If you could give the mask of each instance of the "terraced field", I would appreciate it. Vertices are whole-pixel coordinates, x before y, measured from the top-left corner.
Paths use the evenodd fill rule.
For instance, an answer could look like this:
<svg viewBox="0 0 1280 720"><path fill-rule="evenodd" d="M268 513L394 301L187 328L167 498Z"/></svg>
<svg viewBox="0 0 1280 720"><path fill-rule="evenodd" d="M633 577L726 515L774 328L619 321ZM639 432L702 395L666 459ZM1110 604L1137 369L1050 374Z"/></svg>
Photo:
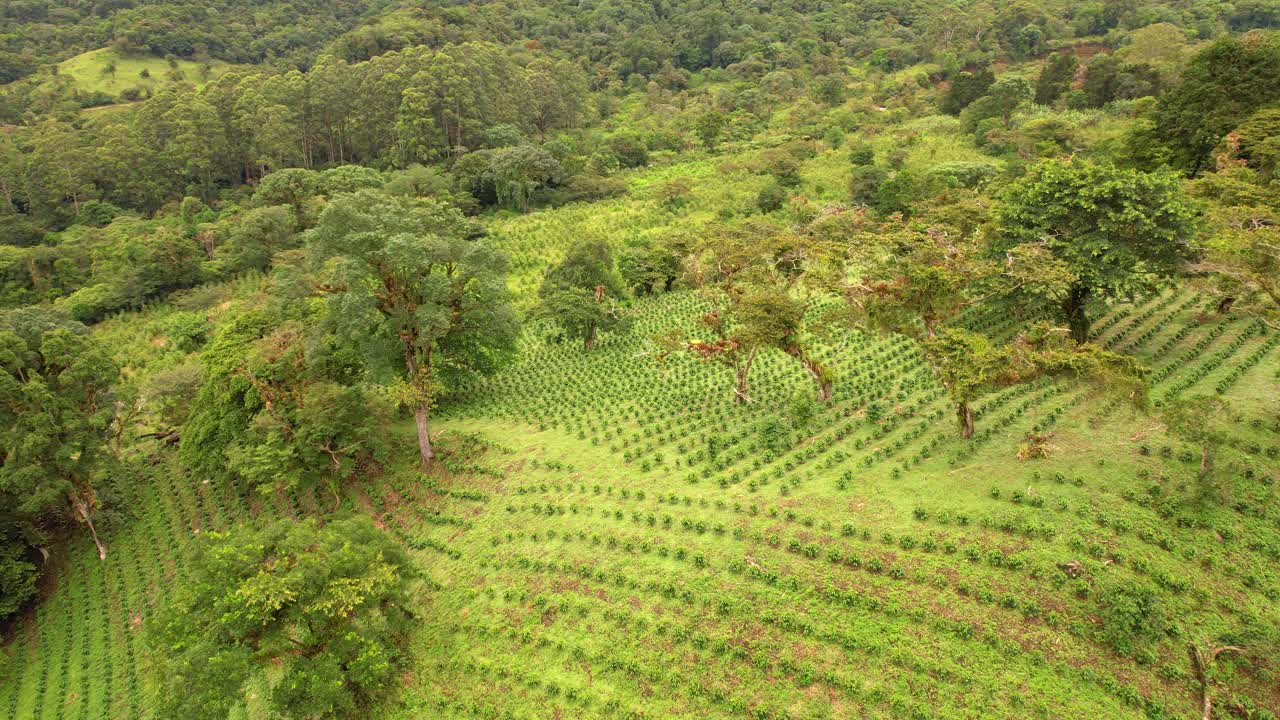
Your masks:
<svg viewBox="0 0 1280 720"><path fill-rule="evenodd" d="M1242 410L1229 460L1233 505L1211 513L1188 513L1193 455L1121 401L1102 401L1074 383L1040 382L991 395L981 406L975 440L958 441L943 393L905 339L872 340L852 331L826 339L822 360L837 369L836 397L805 423L785 411L812 386L782 357L764 356L753 374L755 404L735 407L721 369L682 357L655 362L647 338L674 323L691 324L699 306L694 294L675 293L639 301L635 333L606 340L594 354L547 343L530 326L520 364L480 386L443 423L446 445L459 449L443 476L427 478L406 467L362 482L344 497L345 506L372 513L410 546L434 585L415 647L418 665L402 696L403 717L1185 717L1195 698L1185 643L1277 619L1275 502L1268 478L1280 452L1273 394L1280 336L1247 319L1212 314L1205 298L1173 291L1115 308L1098 326L1097 341L1141 356L1151 365L1156 402L1182 392L1220 392ZM118 499L107 563L94 562L87 538L74 543L34 621L23 623L13 646L15 672L0 693L8 718L146 718L150 691L141 633L149 613L181 577L183 559L197 534L280 515L319 514L328 503L308 494L266 497L184 478L172 462L146 468ZM1096 589L1127 578L1161 587L1177 632L1133 656L1119 656L1097 639ZM1015 447L1032 426L1057 432L1049 460L1019 462ZM967 324L999 336L1017 329L1009 319L971 317ZM1240 685L1238 692L1276 706L1276 688ZM784 425L785 444L765 447L764 425ZM1072 698L1072 707L1046 704L1045 697ZM139 326L112 320L102 333Z"/></svg>

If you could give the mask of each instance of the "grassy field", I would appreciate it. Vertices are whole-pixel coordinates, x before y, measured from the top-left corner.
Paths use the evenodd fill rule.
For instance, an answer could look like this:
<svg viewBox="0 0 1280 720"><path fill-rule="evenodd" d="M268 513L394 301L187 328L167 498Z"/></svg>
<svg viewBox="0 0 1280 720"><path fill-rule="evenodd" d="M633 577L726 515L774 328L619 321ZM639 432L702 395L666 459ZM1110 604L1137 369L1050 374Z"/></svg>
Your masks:
<svg viewBox="0 0 1280 720"><path fill-rule="evenodd" d="M1094 338L1108 348L1135 354L1152 368L1152 400L1219 392L1237 408L1232 444L1220 460L1221 496L1207 500L1196 495L1194 451L1167 436L1155 417L1073 382L1043 381L994 393L978 404L977 435L961 442L944 394L908 340L841 332L822 339L821 361L837 370L834 400L803 419L811 382L782 354L764 354L752 371L752 405L734 406L727 370L679 356L657 363L649 338L674 325L693 327L701 302L686 291L638 300L631 335L605 338L593 353L547 342L539 325L527 327L518 364L468 390L465 402L446 408L434 426L447 457L427 476L406 463L349 485L341 505L373 516L403 541L430 581L413 647L413 668L382 714L388 718L1190 718L1197 699L1186 644L1280 623L1280 536L1274 485L1280 460L1280 335L1243 316L1215 314L1209 298L1173 288L1101 311ZM153 698L142 634L151 612L182 579L184 560L200 533L278 517L323 514L332 502L307 492L266 496L190 476L162 453L112 500L108 560L99 564L88 538L78 534L47 585L48 598L16 629L8 675L0 685L0 716L18 718L148 718ZM513 257L512 288L526 299L545 270L576 239L598 236L618 245L644 234L703 227L724 208L744 212L766 179L713 157L633 173L626 198L488 219L492 234ZM1119 582L1155 588L1170 629L1122 655L1101 639L1098 595ZM160 306L97 325L133 375L170 367L184 360L155 330L173 307ZM1280 709L1280 690L1225 658L1219 701ZM800 192L838 198L847 160L829 152L804 164ZM980 157L947 135L907 146L906 166ZM210 292L213 322L256 300L263 279L247 278ZM1049 459L1021 462L1016 451L1031 428L1054 433ZM965 325L1001 338L1019 329L1011 316L969 316ZM693 180L691 198L676 208L655 199L655 188L681 178ZM766 446L763 428L780 423L786 430ZM900 144L888 134L874 140L880 152Z"/></svg>
<svg viewBox="0 0 1280 720"><path fill-rule="evenodd" d="M122 55L108 47L80 54L58 64L58 74L74 78L78 88L86 92L101 92L118 97L127 88L149 89L153 91L173 82L187 82L198 86L216 78L235 66L220 60L212 60L206 68L199 63L186 59L177 60L175 69L163 57ZM114 72L108 70L114 64ZM147 77L142 77L145 70Z"/></svg>

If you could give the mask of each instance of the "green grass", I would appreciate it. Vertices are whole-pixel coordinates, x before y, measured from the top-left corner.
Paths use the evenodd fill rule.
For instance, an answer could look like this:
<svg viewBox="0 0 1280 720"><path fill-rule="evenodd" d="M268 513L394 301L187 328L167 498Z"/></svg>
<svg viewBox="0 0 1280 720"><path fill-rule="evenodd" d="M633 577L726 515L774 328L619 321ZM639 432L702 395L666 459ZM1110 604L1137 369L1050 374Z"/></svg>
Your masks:
<svg viewBox="0 0 1280 720"><path fill-rule="evenodd" d="M86 92L102 92L119 98L122 91L129 88L157 90L176 81L187 82L199 86L220 76L235 66L220 60L211 60L207 76L200 63L185 59L177 59L177 71L182 74L179 81L170 76L173 70L165 59L152 56L121 55L108 47L76 55L58 64L58 74L74 78L78 88ZM115 73L107 73L107 68L114 63ZM149 77L141 77L144 70L149 73Z"/></svg>

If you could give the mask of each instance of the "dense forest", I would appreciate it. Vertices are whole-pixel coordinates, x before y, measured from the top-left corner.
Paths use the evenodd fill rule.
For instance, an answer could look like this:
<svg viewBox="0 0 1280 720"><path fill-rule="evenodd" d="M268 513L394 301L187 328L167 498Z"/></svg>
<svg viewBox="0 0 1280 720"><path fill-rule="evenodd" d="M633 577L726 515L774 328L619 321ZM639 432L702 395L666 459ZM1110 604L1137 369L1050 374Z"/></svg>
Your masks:
<svg viewBox="0 0 1280 720"><path fill-rule="evenodd" d="M761 718L1272 718L1280 710L1280 1L890 0L862 3L311 0L0 0L0 715L15 718Z"/></svg>

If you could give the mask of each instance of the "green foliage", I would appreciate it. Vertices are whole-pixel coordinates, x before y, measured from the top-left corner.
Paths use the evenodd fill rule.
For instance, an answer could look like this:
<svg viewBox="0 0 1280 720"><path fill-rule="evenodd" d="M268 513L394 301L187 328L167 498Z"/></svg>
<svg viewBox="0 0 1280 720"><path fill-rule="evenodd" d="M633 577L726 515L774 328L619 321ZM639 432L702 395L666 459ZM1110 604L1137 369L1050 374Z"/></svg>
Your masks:
<svg viewBox="0 0 1280 720"><path fill-rule="evenodd" d="M974 101L986 94L988 90L995 81L995 75L988 69L983 69L976 73L960 72L951 81L946 92L939 101L939 108L942 112L953 115L957 115Z"/></svg>
<svg viewBox="0 0 1280 720"><path fill-rule="evenodd" d="M1158 638L1164 631L1167 621L1158 590L1148 585L1134 581L1113 580L1096 593L1098 612L1102 620L1100 638L1122 654L1131 654L1147 641Z"/></svg>
<svg viewBox="0 0 1280 720"><path fill-rule="evenodd" d="M934 165L929 171L930 179L937 182L946 188L980 189L998 173L998 168L990 163L964 161L952 161Z"/></svg>
<svg viewBox="0 0 1280 720"><path fill-rule="evenodd" d="M195 351L204 343L206 335L212 328L206 317L200 313L192 312L181 312L168 316L157 328L158 332L166 336L172 347L180 352L185 353Z"/></svg>
<svg viewBox="0 0 1280 720"><path fill-rule="evenodd" d="M698 117L695 127L695 131L705 150L713 150L719 142L725 123L724 114L714 110L709 110Z"/></svg>
<svg viewBox="0 0 1280 720"><path fill-rule="evenodd" d="M483 143L485 147L490 149L505 148L523 145L527 143L528 139L518 126L510 124L501 124L488 128L482 133Z"/></svg>
<svg viewBox="0 0 1280 720"><path fill-rule="evenodd" d="M1031 169L1026 177L1010 185L996 214L1001 232L993 239L992 252L1003 253L1021 245L1039 247L1064 264L1074 278L1066 291L1048 293L1060 306L1061 318L1071 324L1073 336L1082 343L1088 336L1087 303L1094 298L1105 299L1154 289L1162 279L1175 276L1196 253L1192 243L1200 211L1184 194L1177 178L1166 172L1152 174L1077 160L1044 162Z"/></svg>
<svg viewBox="0 0 1280 720"><path fill-rule="evenodd" d="M1280 108L1267 108L1255 112L1232 133L1240 157L1247 161L1250 166L1258 169L1264 178L1274 178L1280 165Z"/></svg>
<svg viewBox="0 0 1280 720"><path fill-rule="evenodd" d="M756 205L759 210L764 213L770 213L775 212L783 208L789 195L779 182L773 181L760 190L756 197Z"/></svg>
<svg viewBox="0 0 1280 720"><path fill-rule="evenodd" d="M1255 34L1245 38L1223 37L1194 56L1183 73L1181 83L1162 96L1155 116L1157 136L1171 147L1174 165L1194 176L1209 165L1212 150L1228 132L1237 127L1258 109L1280 101L1280 40L1273 34Z"/></svg>
<svg viewBox="0 0 1280 720"><path fill-rule="evenodd" d="M99 505L97 487L110 460L105 448L114 410L109 393L120 372L104 346L87 334L84 327L40 307L7 312L0 320L0 363L5 371L0 376L0 445L4 452L4 462L0 469L0 494L6 505L31 518L38 519L71 515L94 530L91 516Z"/></svg>
<svg viewBox="0 0 1280 720"><path fill-rule="evenodd" d="M610 136L604 144L612 154L620 162L622 167L638 167L648 163L648 154L649 150L643 138L638 133L630 132L621 132Z"/></svg>
<svg viewBox="0 0 1280 720"><path fill-rule="evenodd" d="M220 328L200 354L205 379L188 412L189 417L181 434L180 456L185 466L206 477L225 478L228 474L225 452L237 442L263 404L263 399L241 368L253 343L265 335L272 326L272 318L265 312L243 313Z"/></svg>
<svg viewBox="0 0 1280 720"><path fill-rule="evenodd" d="M408 585L415 575L402 549L364 517L334 519L322 526L314 520L275 522L261 529L237 528L225 533L212 533L197 544L183 585L148 628L148 641L157 654L165 690L159 694L159 716L217 720L243 701L247 682L264 666L277 666L280 674L272 681L268 703L283 718L342 717L363 711L387 687L404 661L401 648L413 618Z"/></svg>
<svg viewBox="0 0 1280 720"><path fill-rule="evenodd" d="M619 303L623 294L622 287L615 269L612 251L606 243L599 241L582 241L572 247L561 262L549 269L539 291L540 303L535 312L536 316L550 321L559 327L563 337L582 341L586 350L594 348L599 332L627 332L630 328L629 320L621 314Z"/></svg>
<svg viewBox="0 0 1280 720"><path fill-rule="evenodd" d="M888 172L882 168L874 165L861 165L853 168L850 175L849 186L850 199L857 204L869 206L875 206L879 200L881 188L889 178Z"/></svg>
<svg viewBox="0 0 1280 720"><path fill-rule="evenodd" d="M617 262L618 274L626 287L637 295L650 294L660 290L671 290L673 285L679 274L679 258L670 250L648 239L644 239L626 244L618 253Z"/></svg>
<svg viewBox="0 0 1280 720"><path fill-rule="evenodd" d="M1036 85L1034 101L1038 104L1045 105L1050 105L1057 101L1070 87L1074 79L1079 62L1074 55L1067 53L1056 53L1049 58L1041 72Z"/></svg>
<svg viewBox="0 0 1280 720"><path fill-rule="evenodd" d="M0 536L0 621L4 621L37 595L39 575L37 567L27 556L27 548L22 542L7 536ZM5 675L0 671L0 680Z"/></svg>
<svg viewBox="0 0 1280 720"><path fill-rule="evenodd" d="M374 169L357 165L343 165L322 171L317 181L318 188L322 189L323 193L330 196L340 193L348 193L366 189L375 189L382 188L386 181L383 174ZM261 199L269 202L271 192Z"/></svg>
<svg viewBox="0 0 1280 720"><path fill-rule="evenodd" d="M532 195L540 188L558 183L563 180L563 171L559 163L544 149L528 145L503 148L492 153L489 170L499 203L523 212L528 212Z"/></svg>
<svg viewBox="0 0 1280 720"><path fill-rule="evenodd" d="M275 171L265 176L259 181L254 193L255 204L264 207L284 205L292 208L297 222L302 223L305 216L304 205L306 200L322 192L321 175L313 171L295 168Z"/></svg>
<svg viewBox="0 0 1280 720"><path fill-rule="evenodd" d="M267 270L276 253L293 248L298 244L294 232L297 222L296 216L289 206L281 205L251 209L236 219L226 233L226 240L215 249L213 271L221 276L252 270Z"/></svg>

